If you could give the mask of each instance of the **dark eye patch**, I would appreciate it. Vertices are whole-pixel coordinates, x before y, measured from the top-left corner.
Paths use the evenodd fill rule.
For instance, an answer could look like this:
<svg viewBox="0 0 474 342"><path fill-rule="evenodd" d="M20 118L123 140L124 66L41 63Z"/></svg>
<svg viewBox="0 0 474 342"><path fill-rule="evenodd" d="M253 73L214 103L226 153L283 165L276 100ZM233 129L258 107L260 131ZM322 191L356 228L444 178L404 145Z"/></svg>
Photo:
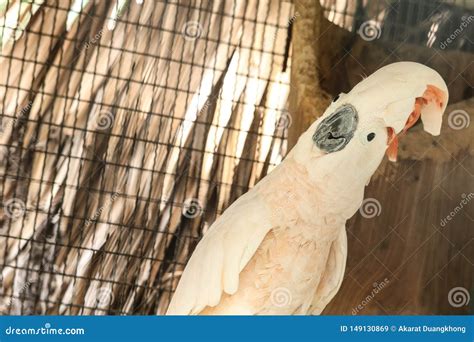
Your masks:
<svg viewBox="0 0 474 342"><path fill-rule="evenodd" d="M373 133L369 133L367 136L367 139L369 142L373 140L375 137L375 133L371 132Z"/></svg>
<svg viewBox="0 0 474 342"><path fill-rule="evenodd" d="M314 142L318 148L328 153L339 151L345 147L352 138L357 127L358 121L358 115L356 110L353 106L346 104L337 109L335 112L321 121L312 137Z"/></svg>

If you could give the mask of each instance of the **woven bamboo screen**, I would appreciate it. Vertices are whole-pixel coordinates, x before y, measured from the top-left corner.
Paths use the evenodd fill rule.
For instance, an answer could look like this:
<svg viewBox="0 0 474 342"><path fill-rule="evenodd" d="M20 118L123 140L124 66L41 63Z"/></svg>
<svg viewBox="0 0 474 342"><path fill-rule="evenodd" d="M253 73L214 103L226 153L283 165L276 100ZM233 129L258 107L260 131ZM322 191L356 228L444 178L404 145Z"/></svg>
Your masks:
<svg viewBox="0 0 474 342"><path fill-rule="evenodd" d="M0 264L1 270L0 309L3 314L160 314L165 311L181 271L198 239L224 208L268 172L284 156L286 129L292 122L286 108L289 87L288 29L295 15L290 3L272 0L251 1L51 0L0 0L0 108L1 118L0 151L1 210L0 215Z"/></svg>

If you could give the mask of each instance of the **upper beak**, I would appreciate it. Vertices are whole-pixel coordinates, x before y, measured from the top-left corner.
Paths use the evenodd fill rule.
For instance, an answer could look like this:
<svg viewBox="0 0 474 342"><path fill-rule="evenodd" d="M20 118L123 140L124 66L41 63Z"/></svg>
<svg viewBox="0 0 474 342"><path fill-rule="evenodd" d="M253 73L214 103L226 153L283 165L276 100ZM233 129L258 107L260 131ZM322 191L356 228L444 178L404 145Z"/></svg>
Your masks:
<svg viewBox="0 0 474 342"><path fill-rule="evenodd" d="M400 62L385 66L370 76L379 77L389 75L391 76L390 82L395 88L392 94L387 94L386 96L393 99L381 114L382 118L385 122L389 135L387 143L387 154L390 160L395 161L396 159L398 142L398 135L405 132L411 127L421 118L424 130L433 135L439 135L441 128L443 115L447 105L449 96L447 87L441 76L434 70L422 64L410 62Z"/></svg>

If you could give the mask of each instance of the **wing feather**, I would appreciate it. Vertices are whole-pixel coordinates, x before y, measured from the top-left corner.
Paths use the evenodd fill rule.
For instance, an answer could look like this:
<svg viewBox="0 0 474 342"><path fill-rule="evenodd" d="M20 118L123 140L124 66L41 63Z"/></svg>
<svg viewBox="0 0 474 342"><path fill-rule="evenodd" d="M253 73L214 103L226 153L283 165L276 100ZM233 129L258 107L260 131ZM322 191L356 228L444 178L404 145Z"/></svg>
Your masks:
<svg viewBox="0 0 474 342"><path fill-rule="evenodd" d="M168 315L182 315L197 314L207 306L216 306L220 301L223 292L231 295L238 291L239 285L239 274L255 253L265 236L272 227L268 208L258 193L258 185L234 202L214 223L197 246L184 271L167 312Z"/></svg>
<svg viewBox="0 0 474 342"><path fill-rule="evenodd" d="M309 312L314 315L319 315L336 294L338 291L342 283L345 271L347 255L347 236L345 226L342 226L337 238L334 241L331 246L325 270L321 280L315 292Z"/></svg>

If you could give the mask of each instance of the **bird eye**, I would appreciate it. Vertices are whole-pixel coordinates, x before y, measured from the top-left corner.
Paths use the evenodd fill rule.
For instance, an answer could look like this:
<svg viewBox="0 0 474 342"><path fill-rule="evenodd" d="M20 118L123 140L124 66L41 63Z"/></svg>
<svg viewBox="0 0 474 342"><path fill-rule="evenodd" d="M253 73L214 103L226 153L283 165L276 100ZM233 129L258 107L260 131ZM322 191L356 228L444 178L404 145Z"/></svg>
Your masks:
<svg viewBox="0 0 474 342"><path fill-rule="evenodd" d="M367 139L369 142L373 140L375 137L375 133L371 132L373 133L369 133L367 136Z"/></svg>
<svg viewBox="0 0 474 342"><path fill-rule="evenodd" d="M333 100L332 102L335 102L339 99L340 95L338 94Z"/></svg>

